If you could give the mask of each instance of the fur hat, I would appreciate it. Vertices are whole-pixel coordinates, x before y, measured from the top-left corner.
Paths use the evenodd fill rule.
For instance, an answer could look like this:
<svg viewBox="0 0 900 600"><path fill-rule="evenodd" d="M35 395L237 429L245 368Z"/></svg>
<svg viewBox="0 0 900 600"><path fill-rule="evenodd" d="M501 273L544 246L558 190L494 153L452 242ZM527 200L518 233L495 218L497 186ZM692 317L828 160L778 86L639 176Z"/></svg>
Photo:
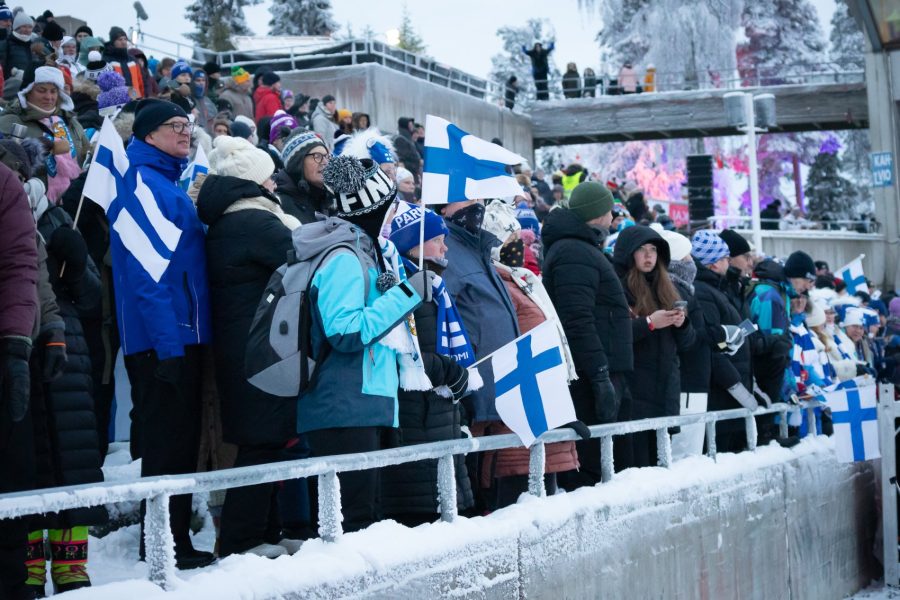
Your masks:
<svg viewBox="0 0 900 600"><path fill-rule="evenodd" d="M27 101L26 96L36 84L51 83L57 87L59 96L58 103L59 108L66 111L74 111L74 104L70 96L65 93L65 79L63 73L59 68L48 66L41 66L36 69L34 73L34 80L18 92L18 97L22 108L27 108Z"/></svg>
<svg viewBox="0 0 900 600"><path fill-rule="evenodd" d="M275 167L273 160L266 151L257 148L244 138L221 135L214 139L213 144L214 148L209 156L210 168L214 174L230 176L251 181L260 185L270 178L274 171Z"/></svg>
<svg viewBox="0 0 900 600"><path fill-rule="evenodd" d="M325 185L335 194L337 201L337 216L343 218L360 216L377 211L394 200L397 188L372 159L358 159L348 156L337 156L330 160L323 173Z"/></svg>
<svg viewBox="0 0 900 600"><path fill-rule="evenodd" d="M424 242L441 235L449 235L444 219L429 209L420 207L406 202L399 202L397 211L391 223L390 241L393 242L399 252L404 255L408 254L409 250L419 245L422 214L424 209L425 225Z"/></svg>
<svg viewBox="0 0 900 600"><path fill-rule="evenodd" d="M378 164L391 163L397 163L394 147L389 137L384 135L376 128L370 128L353 134L345 143L339 154L353 156L359 159L370 158Z"/></svg>

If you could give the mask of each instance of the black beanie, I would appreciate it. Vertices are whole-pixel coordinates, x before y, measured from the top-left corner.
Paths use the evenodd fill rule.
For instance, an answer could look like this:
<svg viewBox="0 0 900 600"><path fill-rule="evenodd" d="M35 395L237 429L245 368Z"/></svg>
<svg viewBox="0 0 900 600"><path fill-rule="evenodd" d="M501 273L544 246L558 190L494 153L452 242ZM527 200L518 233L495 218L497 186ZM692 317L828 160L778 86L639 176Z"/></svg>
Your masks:
<svg viewBox="0 0 900 600"><path fill-rule="evenodd" d="M81 25L75 32L75 34L76 38L78 34L84 32L88 34L88 36L89 36L93 37L94 35L92 30L89 26L85 25Z"/></svg>
<svg viewBox="0 0 900 600"><path fill-rule="evenodd" d="M43 29L43 37L49 41L61 41L65 35L65 30L54 21L49 21Z"/></svg>
<svg viewBox="0 0 900 600"><path fill-rule="evenodd" d="M123 36L127 38L127 34L123 28L117 26L113 26L109 32L109 42L111 43L115 42L119 38Z"/></svg>
<svg viewBox="0 0 900 600"><path fill-rule="evenodd" d="M142 141L152 132L169 119L175 117L189 118L186 112L179 106L169 101L154 99L144 99L139 102L136 109L133 130L134 136Z"/></svg>
<svg viewBox="0 0 900 600"><path fill-rule="evenodd" d="M280 76L273 72L266 72L261 79L263 85L269 86L273 85L281 80Z"/></svg>
<svg viewBox="0 0 900 600"><path fill-rule="evenodd" d="M750 252L751 250L749 243L745 238L734 230L726 229L718 234L720 238L724 241L728 247L730 257L736 257Z"/></svg>
<svg viewBox="0 0 900 600"><path fill-rule="evenodd" d="M787 278L806 278L811 280L815 280L815 265L813 260L809 255L802 251L796 251L787 258L784 267L784 273Z"/></svg>
<svg viewBox="0 0 900 600"><path fill-rule="evenodd" d="M205 63L202 68L202 69L208 76L217 73L222 72L220 67L217 63L209 61Z"/></svg>

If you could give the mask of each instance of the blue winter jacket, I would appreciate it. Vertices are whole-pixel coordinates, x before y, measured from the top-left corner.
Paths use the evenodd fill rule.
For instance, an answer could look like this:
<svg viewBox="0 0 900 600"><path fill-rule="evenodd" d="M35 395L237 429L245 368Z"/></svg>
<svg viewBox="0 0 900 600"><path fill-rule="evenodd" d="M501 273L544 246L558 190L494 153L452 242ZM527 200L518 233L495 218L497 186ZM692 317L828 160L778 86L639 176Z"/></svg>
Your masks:
<svg viewBox="0 0 900 600"><path fill-rule="evenodd" d="M154 349L160 360L183 355L185 345L206 344L211 340L210 310L206 266L204 230L191 199L178 187L178 180L188 161L167 154L136 138L128 145L127 153L130 163L128 177L138 190L136 194L118 194L107 211L110 224L111 249L117 318L123 351L126 356Z"/></svg>
<svg viewBox="0 0 900 600"><path fill-rule="evenodd" d="M759 280L754 286L749 296L750 302L750 320L758 326L760 333L776 335L790 335L791 320L790 315L790 298L796 297L797 293L783 274L783 268L772 260L766 260L755 269ZM790 364L786 370L781 388L782 398L787 399L791 394L796 392L796 381Z"/></svg>
<svg viewBox="0 0 900 600"><path fill-rule="evenodd" d="M455 300L466 330L476 354L476 359L483 358L519 336L518 318L506 288L493 266L490 254L492 247L500 243L495 236L485 231L476 236L459 226L448 221L449 234L446 238L448 266L442 276L448 290ZM495 388L490 362L485 360L478 368L485 385L464 400L475 422L501 420L495 408Z"/></svg>
<svg viewBox="0 0 900 600"><path fill-rule="evenodd" d="M313 357L319 357L324 344L330 345L329 352L317 369L313 387L300 395L298 402L298 432L335 428L382 426L399 427L397 396L399 381L396 351L378 342L421 304L421 298L405 283L393 286L384 293L377 291L376 282L381 271L376 265L372 240L359 229L340 219L333 219L341 225L329 238L330 244L349 243L360 249L365 259L364 265L350 249L338 249L313 274L310 293L313 309L313 319L311 336ZM301 248L295 245L298 260L305 260L303 253L317 254L321 249L307 247ZM363 275L363 268L367 270L368 278ZM368 293L364 290L368 279Z"/></svg>

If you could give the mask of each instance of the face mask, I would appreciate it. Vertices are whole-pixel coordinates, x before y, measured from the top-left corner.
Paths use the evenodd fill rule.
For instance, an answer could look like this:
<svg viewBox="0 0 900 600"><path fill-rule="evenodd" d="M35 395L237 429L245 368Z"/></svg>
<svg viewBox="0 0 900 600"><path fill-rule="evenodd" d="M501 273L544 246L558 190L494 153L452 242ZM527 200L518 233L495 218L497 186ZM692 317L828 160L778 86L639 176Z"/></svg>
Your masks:
<svg viewBox="0 0 900 600"><path fill-rule="evenodd" d="M481 228L483 222L485 211L485 207L479 203L475 203L454 213L450 218L451 223L455 224L465 229L474 235L478 234Z"/></svg>
<svg viewBox="0 0 900 600"><path fill-rule="evenodd" d="M501 247L499 255L501 264L511 267L522 267L524 264L524 240L518 239Z"/></svg>
<svg viewBox="0 0 900 600"><path fill-rule="evenodd" d="M204 95L205 89L205 83L194 83L193 88L194 96L199 98Z"/></svg>

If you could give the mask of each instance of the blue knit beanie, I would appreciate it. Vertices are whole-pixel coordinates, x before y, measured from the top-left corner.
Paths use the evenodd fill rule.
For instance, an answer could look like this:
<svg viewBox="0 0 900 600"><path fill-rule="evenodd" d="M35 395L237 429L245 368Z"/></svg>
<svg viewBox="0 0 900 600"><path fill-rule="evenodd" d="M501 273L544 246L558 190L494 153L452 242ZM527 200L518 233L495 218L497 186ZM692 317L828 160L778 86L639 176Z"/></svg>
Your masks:
<svg viewBox="0 0 900 600"><path fill-rule="evenodd" d="M186 73L192 76L192 70L190 66L187 62L183 61L178 61L172 66L171 71L170 77L173 81L175 79L180 75Z"/></svg>
<svg viewBox="0 0 900 600"><path fill-rule="evenodd" d="M390 239L401 254L407 255L409 250L419 245L422 211L421 207L405 202L399 202L398 211L392 221ZM425 212L425 225L424 242L441 235L447 235L449 232L443 219L426 207Z"/></svg>
<svg viewBox="0 0 900 600"><path fill-rule="evenodd" d="M692 243L691 255L703 265L710 265L715 263L722 258L731 256L728 246L725 241L714 232L710 230L700 230L694 234L691 241Z"/></svg>

